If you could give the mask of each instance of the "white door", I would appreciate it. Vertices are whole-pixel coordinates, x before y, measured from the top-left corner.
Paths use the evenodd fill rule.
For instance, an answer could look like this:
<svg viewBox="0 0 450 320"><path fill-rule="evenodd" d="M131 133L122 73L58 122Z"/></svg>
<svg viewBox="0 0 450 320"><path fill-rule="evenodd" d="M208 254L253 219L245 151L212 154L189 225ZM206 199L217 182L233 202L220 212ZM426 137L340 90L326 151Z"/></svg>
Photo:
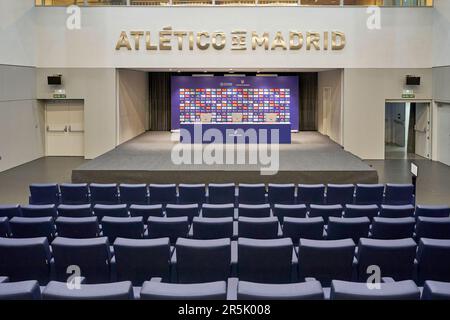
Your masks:
<svg viewBox="0 0 450 320"><path fill-rule="evenodd" d="M437 115L438 122L437 131L437 160L445 164L450 166L450 104L439 104L437 110L438 114Z"/></svg>
<svg viewBox="0 0 450 320"><path fill-rule="evenodd" d="M420 156L426 158L431 159L431 147L430 124L430 103L416 103L416 108L415 131L415 153Z"/></svg>
<svg viewBox="0 0 450 320"><path fill-rule="evenodd" d="M75 101L51 101L46 104L46 156L84 156L84 120L83 103Z"/></svg>

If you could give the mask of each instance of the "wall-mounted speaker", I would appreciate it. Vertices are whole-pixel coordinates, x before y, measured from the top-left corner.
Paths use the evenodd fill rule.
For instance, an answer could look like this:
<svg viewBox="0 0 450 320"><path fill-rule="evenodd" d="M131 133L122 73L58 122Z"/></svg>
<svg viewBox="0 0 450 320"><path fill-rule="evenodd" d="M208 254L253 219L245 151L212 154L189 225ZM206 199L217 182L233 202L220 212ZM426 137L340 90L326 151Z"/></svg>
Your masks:
<svg viewBox="0 0 450 320"><path fill-rule="evenodd" d="M420 85L421 83L421 79L420 77L408 75L406 78L406 85Z"/></svg>
<svg viewBox="0 0 450 320"><path fill-rule="evenodd" d="M56 75L52 76L48 76L48 85L61 85L62 83L62 75Z"/></svg>

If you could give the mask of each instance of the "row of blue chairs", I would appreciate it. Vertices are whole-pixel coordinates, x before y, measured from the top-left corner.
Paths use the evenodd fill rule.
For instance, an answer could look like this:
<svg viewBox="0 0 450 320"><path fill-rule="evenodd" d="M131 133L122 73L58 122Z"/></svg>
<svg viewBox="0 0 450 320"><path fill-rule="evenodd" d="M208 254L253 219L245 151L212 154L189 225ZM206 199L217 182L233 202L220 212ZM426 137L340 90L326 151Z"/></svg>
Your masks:
<svg viewBox="0 0 450 320"><path fill-rule="evenodd" d="M286 284L268 284L243 281L237 278L230 278L226 281L189 284L176 284L162 282L160 278L153 278L149 281L145 281L141 287L133 287L130 281L99 284L81 284L77 289L70 289L65 282L50 281L46 286L41 288L36 280L17 282L9 282L9 278L3 277L0 281L0 300L42 300L130 300L134 299L149 300L321 300L325 299L340 300L450 300L450 282L426 281L423 288L419 288L413 281L409 280L395 282L388 279L380 283L374 288L365 283L358 283L339 280L332 280L330 288L324 288L318 281L311 279L305 282Z"/></svg>
<svg viewBox="0 0 450 320"><path fill-rule="evenodd" d="M355 185L351 184L330 184L326 185L322 184L311 185L305 184L257 184L240 184L236 186L234 183L218 184L178 184L149 184L110 184L85 183L81 184L30 184L30 191L29 204L84 204L88 203L95 204L115 204L119 203L130 204L205 203L242 203L246 204L265 203L282 203L329 204L387 204L398 205L415 203L415 193L413 184L359 184Z"/></svg>
<svg viewBox="0 0 450 320"><path fill-rule="evenodd" d="M75 265L79 271L77 275L85 278L86 283L100 283L120 281L130 281L135 285L140 285L153 277L161 277L165 282L182 283L198 283L216 281L224 281L230 277L237 277L242 280L261 283L292 283L313 277L327 287L332 280L340 280L366 282L374 274L371 268L377 267L380 277L390 277L398 281L412 279L420 286L427 280L450 282L450 240L443 240L422 238L417 245L413 239L381 240L361 238L357 246L352 239L336 240L318 240L300 239L296 248L290 238L263 240L259 239L239 238L236 242L229 239L199 240L179 238L174 246L170 245L169 238L149 239L134 239L116 238L111 251L107 237L88 239L77 239L58 237L49 245L47 238L32 238L22 239L0 238L0 256L9 258L0 260L0 275L9 277L12 281L37 280L43 286L50 280L67 281Z"/></svg>

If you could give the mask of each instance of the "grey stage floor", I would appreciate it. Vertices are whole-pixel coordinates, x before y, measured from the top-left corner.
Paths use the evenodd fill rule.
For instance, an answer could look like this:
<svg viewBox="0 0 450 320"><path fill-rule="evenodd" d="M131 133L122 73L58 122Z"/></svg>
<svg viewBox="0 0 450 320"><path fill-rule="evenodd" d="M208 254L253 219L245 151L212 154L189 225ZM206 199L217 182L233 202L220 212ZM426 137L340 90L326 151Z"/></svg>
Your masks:
<svg viewBox="0 0 450 320"><path fill-rule="evenodd" d="M345 183L350 182L373 183L378 181L377 171L357 157L346 151L326 137L316 132L300 132L292 135L292 144L279 145L279 165L278 172L273 175L262 175L260 169L267 166L256 164L175 164L171 157L172 150L177 143L177 136L168 132L147 132L119 146L115 149L84 164L73 170L72 178L73 182L122 182L135 183L139 182L154 183L196 183L219 182L253 183L262 182L285 183L289 182L306 183ZM251 147L247 145L240 145L236 147L247 154L246 159L249 159L249 151ZM194 149L203 151L206 145L194 145ZM235 146L226 145L224 154Z"/></svg>

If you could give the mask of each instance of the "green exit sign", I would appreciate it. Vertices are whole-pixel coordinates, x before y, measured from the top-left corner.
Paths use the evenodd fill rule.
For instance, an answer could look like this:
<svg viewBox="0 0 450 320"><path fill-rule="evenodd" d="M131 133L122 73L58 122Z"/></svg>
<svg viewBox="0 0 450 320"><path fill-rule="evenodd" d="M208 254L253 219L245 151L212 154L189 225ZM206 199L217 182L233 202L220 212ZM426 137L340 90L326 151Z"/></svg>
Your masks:
<svg viewBox="0 0 450 320"><path fill-rule="evenodd" d="M64 99L66 98L66 94L53 94L53 98L56 99Z"/></svg>
<svg viewBox="0 0 450 320"><path fill-rule="evenodd" d="M415 98L415 94L413 93L410 93L406 94L402 94L402 98L407 99L413 99Z"/></svg>

